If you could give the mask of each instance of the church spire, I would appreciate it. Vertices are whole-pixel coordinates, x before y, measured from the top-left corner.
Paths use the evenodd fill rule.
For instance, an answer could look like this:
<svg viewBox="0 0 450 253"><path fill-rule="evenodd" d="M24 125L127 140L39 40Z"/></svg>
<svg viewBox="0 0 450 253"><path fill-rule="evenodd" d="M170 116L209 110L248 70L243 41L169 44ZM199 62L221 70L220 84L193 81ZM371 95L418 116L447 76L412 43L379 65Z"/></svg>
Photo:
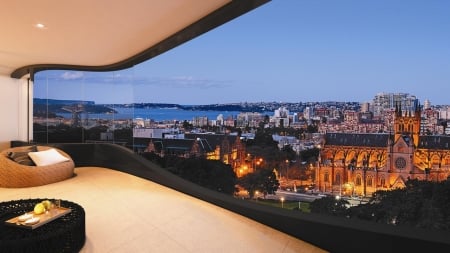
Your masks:
<svg viewBox="0 0 450 253"><path fill-rule="evenodd" d="M402 117L402 112L401 103L399 104L398 100L395 104L396 110L395 108L395 113L397 117Z"/></svg>
<svg viewBox="0 0 450 253"><path fill-rule="evenodd" d="M414 103L415 109L415 115L416 117L420 117L421 115L421 106L419 101L417 100L416 99Z"/></svg>

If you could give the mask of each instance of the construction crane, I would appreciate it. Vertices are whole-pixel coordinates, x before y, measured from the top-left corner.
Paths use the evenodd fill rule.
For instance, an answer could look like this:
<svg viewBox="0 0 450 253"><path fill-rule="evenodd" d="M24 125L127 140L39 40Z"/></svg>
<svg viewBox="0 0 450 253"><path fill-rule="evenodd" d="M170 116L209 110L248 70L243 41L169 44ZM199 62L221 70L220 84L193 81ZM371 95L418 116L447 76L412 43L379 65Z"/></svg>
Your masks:
<svg viewBox="0 0 450 253"><path fill-rule="evenodd" d="M62 107L62 109L71 113L72 115L72 127L80 127L81 125L81 113L84 112L84 106L81 104L76 104L78 105L66 106Z"/></svg>

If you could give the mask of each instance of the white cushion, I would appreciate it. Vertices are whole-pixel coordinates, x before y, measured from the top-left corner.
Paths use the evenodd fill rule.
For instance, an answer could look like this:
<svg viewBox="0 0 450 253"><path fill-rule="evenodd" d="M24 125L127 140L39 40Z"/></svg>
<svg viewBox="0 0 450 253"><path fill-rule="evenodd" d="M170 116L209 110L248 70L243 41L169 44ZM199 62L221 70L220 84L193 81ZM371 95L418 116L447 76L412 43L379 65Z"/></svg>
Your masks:
<svg viewBox="0 0 450 253"><path fill-rule="evenodd" d="M60 154L57 150L52 148L44 151L32 152L27 153L36 165L37 166L43 166L50 165L66 161L69 161L70 159Z"/></svg>

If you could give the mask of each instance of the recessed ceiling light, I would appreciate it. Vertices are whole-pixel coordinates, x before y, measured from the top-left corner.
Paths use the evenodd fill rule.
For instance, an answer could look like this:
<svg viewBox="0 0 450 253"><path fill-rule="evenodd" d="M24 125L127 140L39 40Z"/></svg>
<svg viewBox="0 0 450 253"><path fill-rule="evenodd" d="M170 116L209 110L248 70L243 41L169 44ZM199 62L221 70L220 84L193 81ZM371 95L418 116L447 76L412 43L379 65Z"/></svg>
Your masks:
<svg viewBox="0 0 450 253"><path fill-rule="evenodd" d="M44 29L47 27L42 23L36 23L34 26L39 29Z"/></svg>

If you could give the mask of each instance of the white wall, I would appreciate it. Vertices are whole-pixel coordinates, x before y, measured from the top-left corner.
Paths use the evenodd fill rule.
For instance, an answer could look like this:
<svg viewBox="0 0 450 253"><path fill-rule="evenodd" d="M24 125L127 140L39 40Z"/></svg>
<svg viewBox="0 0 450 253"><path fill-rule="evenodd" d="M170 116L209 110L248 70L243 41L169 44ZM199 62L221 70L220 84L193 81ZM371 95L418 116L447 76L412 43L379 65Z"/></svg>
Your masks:
<svg viewBox="0 0 450 253"><path fill-rule="evenodd" d="M28 131L27 124L29 121L30 136L29 138L32 139L32 111L30 111L30 120L27 121L27 93L28 85L26 79L13 79L8 76L0 75L0 118L1 122L0 129L0 150L10 147L10 141L15 140L28 141L28 136L27 131ZM30 81L30 108L32 108L32 85Z"/></svg>

